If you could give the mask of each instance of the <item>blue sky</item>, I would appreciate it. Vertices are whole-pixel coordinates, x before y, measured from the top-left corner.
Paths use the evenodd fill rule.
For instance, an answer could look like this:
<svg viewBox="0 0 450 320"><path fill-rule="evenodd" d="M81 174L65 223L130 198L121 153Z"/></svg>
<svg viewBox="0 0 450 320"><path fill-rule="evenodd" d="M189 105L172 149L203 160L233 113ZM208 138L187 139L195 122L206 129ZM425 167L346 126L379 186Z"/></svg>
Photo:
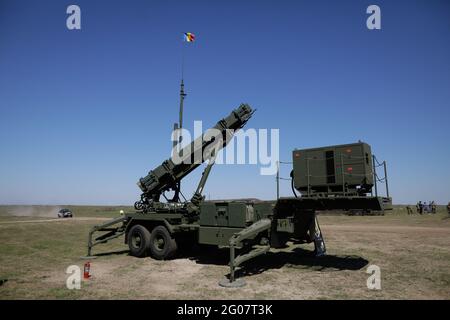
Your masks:
<svg viewBox="0 0 450 320"><path fill-rule="evenodd" d="M390 190L395 203L414 203L419 200L433 200L444 204L450 200L450 129L450 3L446 1L127 1L40 1L0 0L0 203L21 204L132 204L140 195L136 181L170 155L170 133L178 114L178 96L183 32L193 32L198 39L186 49L185 83L188 95L185 102L185 126L192 129L194 120L204 120L204 126L210 126L245 101L258 110L247 127L280 129L280 159L290 161L292 149L355 142L360 139L369 143L377 157L388 161ZM255 165L215 166L204 193L212 198L250 197L275 198L275 177L259 175L259 167ZM81 30L67 30L66 25L66 7L75 3L81 7ZM381 7L381 30L366 29L366 9L371 3ZM191 195L200 175L200 168L183 182L184 194ZM290 184L282 181L282 195L290 195ZM290 167L282 167L282 176L289 176Z"/></svg>

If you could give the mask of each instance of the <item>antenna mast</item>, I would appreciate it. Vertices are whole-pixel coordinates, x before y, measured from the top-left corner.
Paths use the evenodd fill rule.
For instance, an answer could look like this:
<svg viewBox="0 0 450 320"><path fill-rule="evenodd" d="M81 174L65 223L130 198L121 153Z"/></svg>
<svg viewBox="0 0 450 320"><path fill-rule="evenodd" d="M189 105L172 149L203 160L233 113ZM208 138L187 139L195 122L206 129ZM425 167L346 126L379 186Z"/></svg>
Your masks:
<svg viewBox="0 0 450 320"><path fill-rule="evenodd" d="M183 76L182 76L180 88L180 100L179 119L179 129L181 129L183 125L183 113L184 103L184 99L187 94L184 91L184 83ZM180 143L181 141L181 135L180 137Z"/></svg>

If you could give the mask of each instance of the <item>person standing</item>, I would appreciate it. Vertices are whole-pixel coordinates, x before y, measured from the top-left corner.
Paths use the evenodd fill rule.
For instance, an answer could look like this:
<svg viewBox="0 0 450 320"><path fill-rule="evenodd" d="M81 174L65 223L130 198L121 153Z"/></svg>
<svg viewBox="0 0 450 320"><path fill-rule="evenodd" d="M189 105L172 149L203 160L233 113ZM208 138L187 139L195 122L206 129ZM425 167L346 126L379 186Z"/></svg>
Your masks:
<svg viewBox="0 0 450 320"><path fill-rule="evenodd" d="M432 201L431 204L431 210L432 214L436 214L436 208L437 210L436 206L435 201Z"/></svg>

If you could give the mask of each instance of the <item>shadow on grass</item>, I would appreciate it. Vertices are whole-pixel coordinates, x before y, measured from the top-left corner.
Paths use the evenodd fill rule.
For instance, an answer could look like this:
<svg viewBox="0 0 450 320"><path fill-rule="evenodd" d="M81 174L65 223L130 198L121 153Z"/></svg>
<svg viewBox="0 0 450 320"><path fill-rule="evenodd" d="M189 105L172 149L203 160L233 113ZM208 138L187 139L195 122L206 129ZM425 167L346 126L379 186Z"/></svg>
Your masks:
<svg viewBox="0 0 450 320"><path fill-rule="evenodd" d="M274 253L270 252L263 256L260 256L247 262L242 268L237 271L237 276L249 276L262 273L263 272L270 269L279 269L283 267L286 267L294 269L302 269L318 271L336 271L349 270L354 271L362 269L368 264L369 261L359 256L345 256L327 255L320 257L316 257L313 251L306 250L301 248L297 248L290 252L280 252Z"/></svg>
<svg viewBox="0 0 450 320"><path fill-rule="evenodd" d="M295 269L304 269L318 271L336 271L349 270L354 271L359 270L368 265L368 260L358 256L349 256L327 255L320 257L316 257L312 251L297 247L290 251L270 252L243 263L240 268L236 271L236 276L249 276L259 274L271 269L278 269L285 267ZM213 248L202 248L200 249L193 249L178 257L181 258L187 258L194 261L199 264L228 265L229 259L229 250L220 250Z"/></svg>

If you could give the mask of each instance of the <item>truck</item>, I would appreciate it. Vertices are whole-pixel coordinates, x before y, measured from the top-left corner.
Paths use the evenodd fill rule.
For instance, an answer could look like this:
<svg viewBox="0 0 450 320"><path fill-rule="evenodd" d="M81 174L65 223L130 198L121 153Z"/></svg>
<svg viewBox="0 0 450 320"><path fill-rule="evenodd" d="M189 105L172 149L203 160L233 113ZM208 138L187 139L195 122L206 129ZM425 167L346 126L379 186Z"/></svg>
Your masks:
<svg viewBox="0 0 450 320"><path fill-rule="evenodd" d="M229 250L229 275L218 283L225 287L236 287L245 285L243 278L236 278L235 272L244 262L266 253L272 248L285 247L289 240L298 243L313 243L315 256L319 258L326 254L326 247L316 214L317 210L370 208L380 209L390 200L368 194L374 184L371 176L372 162L366 160L371 154L369 145L361 144L305 151L293 150L292 188L294 195L269 201L253 199L219 200L206 200L203 191L214 163L214 158L219 150L226 147L236 131L242 129L253 116L254 111L250 105L242 104L211 128L220 134L213 139L204 139L209 135L207 131L136 182L142 192L132 211L92 228L88 237L88 257L92 256L93 247L123 235L131 256L142 257L150 256L155 259L165 260L174 258L183 245L187 243L214 246ZM207 163L192 198L182 200L180 184L183 179L203 163ZM363 159L346 157L342 167L341 155L347 155L347 148L352 148L352 155L363 156ZM323 161L324 168L319 165L319 154L324 156ZM190 162L196 154L208 155ZM324 174L331 177L318 178ZM172 193L172 197L167 196L168 191Z"/></svg>

